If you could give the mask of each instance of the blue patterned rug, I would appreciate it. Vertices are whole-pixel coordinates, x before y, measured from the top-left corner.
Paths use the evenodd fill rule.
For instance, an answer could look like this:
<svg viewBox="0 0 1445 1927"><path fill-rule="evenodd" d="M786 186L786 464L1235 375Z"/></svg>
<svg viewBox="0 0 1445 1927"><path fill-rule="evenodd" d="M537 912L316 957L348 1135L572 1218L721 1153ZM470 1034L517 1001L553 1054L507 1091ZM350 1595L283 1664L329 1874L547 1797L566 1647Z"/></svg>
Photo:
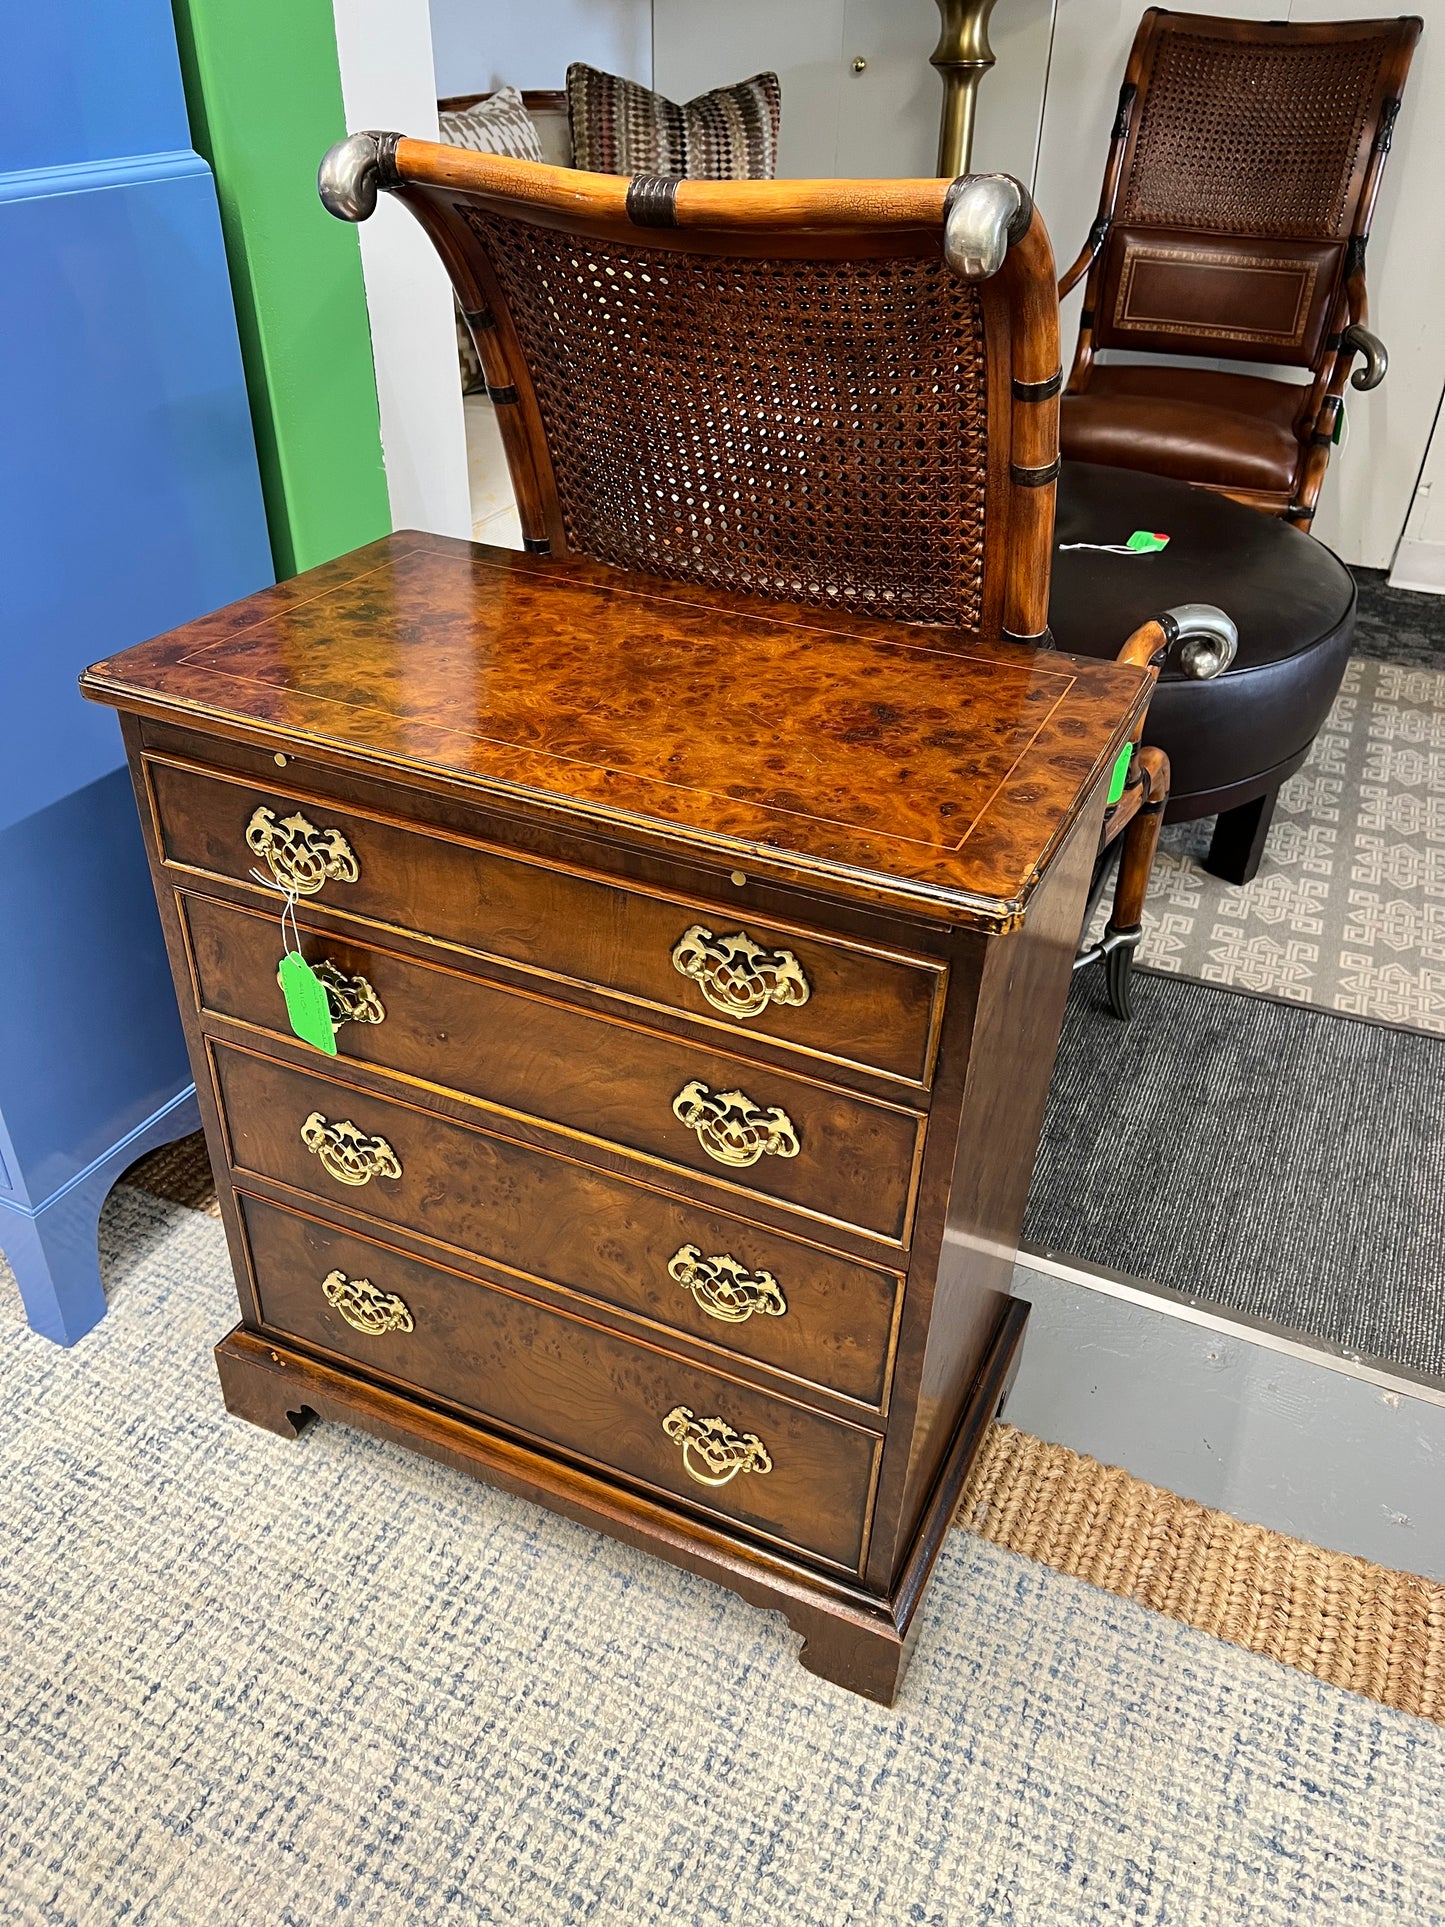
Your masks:
<svg viewBox="0 0 1445 1927"><path fill-rule="evenodd" d="M786 1626L707 1584L391 1446L327 1425L291 1446L225 1415L209 1352L235 1315L221 1230L207 1216L122 1187L102 1224L111 1314L69 1353L29 1333L7 1277L0 1299L0 1921L34 1927L478 1927L482 1923L785 1927L1061 1927L1126 1920L1154 1927L1331 1927L1342 1922L1445 1924L1445 1731L1256 1657L958 1532L951 1534L900 1705L885 1712L804 1674Z"/></svg>

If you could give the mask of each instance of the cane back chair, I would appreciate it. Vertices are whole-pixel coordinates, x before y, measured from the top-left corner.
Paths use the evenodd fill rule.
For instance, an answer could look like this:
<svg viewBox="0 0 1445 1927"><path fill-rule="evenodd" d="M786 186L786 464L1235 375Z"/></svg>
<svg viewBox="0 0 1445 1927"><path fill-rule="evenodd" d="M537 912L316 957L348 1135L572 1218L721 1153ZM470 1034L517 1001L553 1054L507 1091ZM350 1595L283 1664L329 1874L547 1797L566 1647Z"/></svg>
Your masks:
<svg viewBox="0 0 1445 1927"><path fill-rule="evenodd" d="M748 595L935 627L935 647L991 640L1046 647L1061 377L1053 258L1046 232L1023 187L1004 177L875 182L714 182L585 174L384 135L353 135L324 160L321 198L339 218L363 220L386 188L419 218L450 272L495 401L527 548ZM1105 834L1130 836L1111 928L1110 980L1121 1006L1168 779L1163 753L1139 748ZM1175 641L1200 675L1219 661L1213 615L1198 623L1148 625L1125 645L1128 660L1158 664Z"/></svg>
<svg viewBox="0 0 1445 1927"><path fill-rule="evenodd" d="M1369 330L1364 258L1384 164L1421 20L1410 18L1301 24L1215 18L1150 9L1142 16L1121 89L1097 216L1083 250L1060 283L1061 297L1087 276L1079 338L1062 410L1061 445L1067 458L1140 469L1200 484L1305 527L1314 515L1352 366L1354 388L1373 389L1387 372L1385 348ZM1305 384L1206 367L1103 365L1095 355L1110 348L1308 369Z"/></svg>

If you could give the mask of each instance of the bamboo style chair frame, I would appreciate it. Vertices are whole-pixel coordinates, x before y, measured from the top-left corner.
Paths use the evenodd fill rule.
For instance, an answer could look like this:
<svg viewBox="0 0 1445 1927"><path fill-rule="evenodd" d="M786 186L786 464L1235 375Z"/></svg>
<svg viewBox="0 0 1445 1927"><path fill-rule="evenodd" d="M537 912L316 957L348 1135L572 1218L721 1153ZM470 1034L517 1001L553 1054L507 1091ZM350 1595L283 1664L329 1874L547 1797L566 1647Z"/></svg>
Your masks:
<svg viewBox="0 0 1445 1927"><path fill-rule="evenodd" d="M527 550L703 583L716 590L844 609L1038 648L1047 647L1061 373L1054 255L1026 189L1004 175L941 180L722 182L603 176L470 152L388 134L353 134L321 163L320 197L338 219L366 220L383 190L405 203L437 247L472 332L496 409ZM1136 738L1126 789L1106 817L1103 845L1126 839L1107 937L1080 961L1106 956L1113 1007L1128 1016L1128 977L1168 787L1168 760ZM1186 675L1216 675L1233 655L1233 625L1216 610L1193 606L1147 623L1124 643L1119 659L1157 670L1172 649Z"/></svg>

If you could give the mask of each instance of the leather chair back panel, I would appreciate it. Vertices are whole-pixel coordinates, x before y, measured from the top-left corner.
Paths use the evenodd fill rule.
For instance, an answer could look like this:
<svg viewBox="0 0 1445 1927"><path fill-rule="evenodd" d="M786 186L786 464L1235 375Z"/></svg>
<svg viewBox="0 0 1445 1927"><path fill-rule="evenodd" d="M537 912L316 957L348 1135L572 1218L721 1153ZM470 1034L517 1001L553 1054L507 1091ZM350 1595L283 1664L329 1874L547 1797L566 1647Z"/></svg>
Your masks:
<svg viewBox="0 0 1445 1927"><path fill-rule="evenodd" d="M1343 257L1340 243L1275 241L1263 242L1151 227L1121 226L1111 234L1095 328L1096 345L1162 352L1208 352L1221 357L1303 366L1312 366L1321 346Z"/></svg>

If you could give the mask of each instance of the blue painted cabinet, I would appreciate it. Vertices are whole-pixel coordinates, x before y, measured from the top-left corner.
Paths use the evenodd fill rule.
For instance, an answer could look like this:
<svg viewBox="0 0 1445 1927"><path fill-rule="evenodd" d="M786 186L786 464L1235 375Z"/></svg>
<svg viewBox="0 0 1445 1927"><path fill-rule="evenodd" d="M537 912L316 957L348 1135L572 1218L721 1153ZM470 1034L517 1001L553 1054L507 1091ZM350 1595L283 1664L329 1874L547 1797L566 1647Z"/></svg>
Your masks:
<svg viewBox="0 0 1445 1927"><path fill-rule="evenodd" d="M75 678L86 664L252 591L271 579L270 554L213 179L191 147L171 14L167 0L53 0L9 15L0 72L0 715L0 1246L17 1274L30 1323L64 1344L79 1338L105 1311L94 1245L98 1209L115 1177L143 1151L195 1127L194 1096L115 719L80 699Z"/></svg>

